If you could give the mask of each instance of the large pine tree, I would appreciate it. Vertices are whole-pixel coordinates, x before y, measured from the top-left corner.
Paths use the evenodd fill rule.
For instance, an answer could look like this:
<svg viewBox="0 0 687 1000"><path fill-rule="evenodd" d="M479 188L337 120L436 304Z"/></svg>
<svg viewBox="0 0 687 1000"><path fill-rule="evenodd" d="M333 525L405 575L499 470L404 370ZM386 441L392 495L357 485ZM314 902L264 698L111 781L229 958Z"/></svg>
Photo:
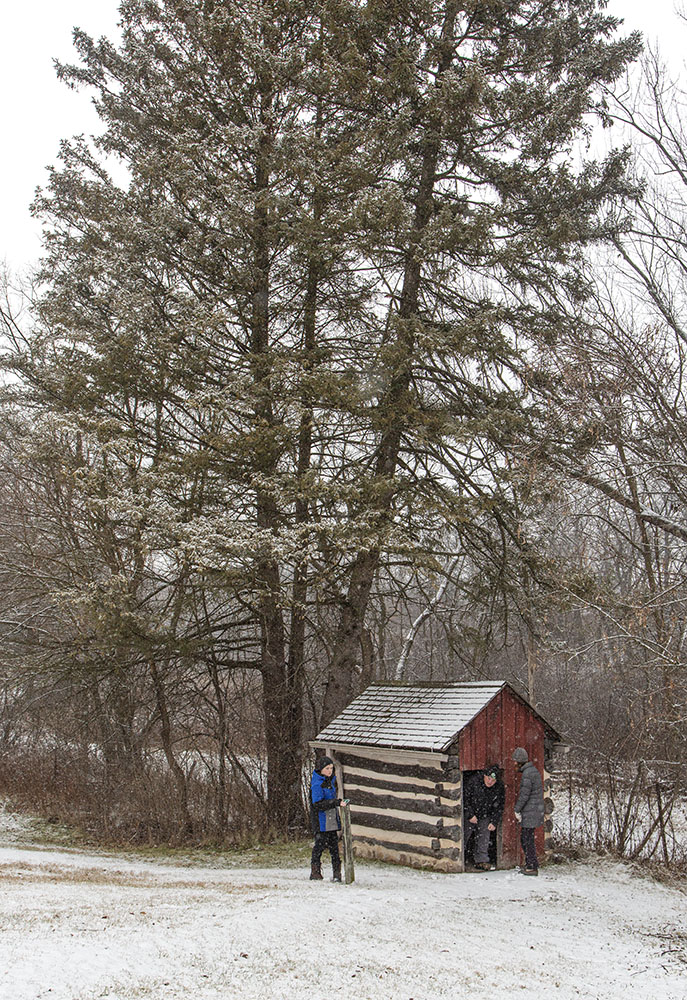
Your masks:
<svg viewBox="0 0 687 1000"><path fill-rule="evenodd" d="M616 79L639 48L637 39L613 40L617 22L604 16L596 0L309 0L125 0L121 46L75 34L81 64L59 70L68 83L93 88L105 132L94 142L65 142L61 162L36 207L47 222L40 323L22 367L44 405L108 455L97 486L115 499L119 522L135 523L143 557L195 573L209 591L229 595L241 628L227 621L210 638L226 647L253 641L262 678L270 813L280 825L295 817L301 763L303 683L312 602L327 602L336 610L322 718L331 719L354 695L361 637L374 578L387 558L430 562L448 524L476 558L488 559L492 535L510 531L508 485L501 476L503 443L528 406L527 371L534 352L553 346L585 292L579 266L586 247L610 236L608 205L627 191L624 155L612 154L600 163L582 162L575 144L601 108L601 90ZM126 183L115 183L107 169L112 156L126 169Z"/></svg>

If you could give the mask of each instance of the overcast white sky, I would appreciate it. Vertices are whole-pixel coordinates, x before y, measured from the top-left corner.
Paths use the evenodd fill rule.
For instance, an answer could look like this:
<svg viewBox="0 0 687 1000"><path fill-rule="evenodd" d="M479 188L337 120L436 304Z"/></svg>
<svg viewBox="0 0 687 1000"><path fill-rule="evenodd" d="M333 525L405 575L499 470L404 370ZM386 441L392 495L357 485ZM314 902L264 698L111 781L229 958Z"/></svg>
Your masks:
<svg viewBox="0 0 687 1000"><path fill-rule="evenodd" d="M77 25L93 36L107 35L112 38L117 32L118 0L25 0L4 6L0 39L0 129L4 150L0 160L0 261L5 260L12 270L21 270L39 256L39 225L31 218L29 209L36 187L46 182L45 166L55 162L60 139L81 132L89 133L98 129L98 121L87 94L73 92L56 80L52 60L70 61L73 57L71 38L72 26ZM625 19L627 29L640 29L648 40L657 41L675 72L682 70L687 32L687 25L676 17L674 8L683 6L681 0L609 0L610 11Z"/></svg>

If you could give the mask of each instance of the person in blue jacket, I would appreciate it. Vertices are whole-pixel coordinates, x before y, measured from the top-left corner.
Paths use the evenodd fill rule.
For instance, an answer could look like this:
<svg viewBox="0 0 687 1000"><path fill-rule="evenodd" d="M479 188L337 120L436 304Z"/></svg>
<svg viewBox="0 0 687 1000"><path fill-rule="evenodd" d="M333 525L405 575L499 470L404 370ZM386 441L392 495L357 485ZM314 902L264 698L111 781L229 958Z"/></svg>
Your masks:
<svg viewBox="0 0 687 1000"><path fill-rule="evenodd" d="M341 827L337 807L343 802L337 795L337 783L334 774L334 764L331 758L324 756L317 759L311 781L310 792L310 811L312 828L315 838L311 859L310 880L319 880L323 878L321 868L321 857L324 850L328 847L331 856L333 872L332 881L341 882L341 860L338 843L338 832Z"/></svg>

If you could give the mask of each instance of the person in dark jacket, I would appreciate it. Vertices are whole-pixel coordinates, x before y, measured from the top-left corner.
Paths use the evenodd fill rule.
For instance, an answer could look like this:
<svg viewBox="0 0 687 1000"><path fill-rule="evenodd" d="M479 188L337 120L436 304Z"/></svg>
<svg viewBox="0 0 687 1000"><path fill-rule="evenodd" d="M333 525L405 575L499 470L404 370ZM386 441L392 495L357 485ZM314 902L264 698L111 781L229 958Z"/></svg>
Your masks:
<svg viewBox="0 0 687 1000"><path fill-rule="evenodd" d="M491 833L496 830L503 814L505 798L505 791L498 766L490 765L481 773L475 774L467 781L464 794L464 813L466 821L466 832L472 829L476 838L474 853L475 867L480 870L490 870L492 866L489 860L489 848Z"/></svg>
<svg viewBox="0 0 687 1000"><path fill-rule="evenodd" d="M321 868L321 857L324 850L328 847L331 856L333 872L332 881L341 882L341 861L338 844L338 832L341 827L337 807L343 802L337 795L337 785L333 761L328 757L324 756L317 759L311 781L310 792L310 807L311 823L315 839L311 859L310 880L319 880L323 878Z"/></svg>
<svg viewBox="0 0 687 1000"><path fill-rule="evenodd" d="M526 750L520 746L514 750L512 758L517 764L521 773L521 780L519 792L514 808L516 818L521 825L521 843L525 858L525 867L522 874L537 877L539 868L535 840L535 829L543 824L545 814L542 776L536 766L530 761Z"/></svg>

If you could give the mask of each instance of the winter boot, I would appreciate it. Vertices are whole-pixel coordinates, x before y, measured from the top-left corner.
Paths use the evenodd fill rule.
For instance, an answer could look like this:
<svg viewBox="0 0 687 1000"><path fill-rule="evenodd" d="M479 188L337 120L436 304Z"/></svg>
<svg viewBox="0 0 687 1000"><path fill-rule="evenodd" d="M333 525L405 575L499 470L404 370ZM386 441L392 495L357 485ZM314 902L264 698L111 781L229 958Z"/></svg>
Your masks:
<svg viewBox="0 0 687 1000"><path fill-rule="evenodd" d="M310 880L322 880L323 878L320 862L311 862L311 867Z"/></svg>
<svg viewBox="0 0 687 1000"><path fill-rule="evenodd" d="M333 873L331 881L334 882L341 883L342 881L341 864L333 866Z"/></svg>

